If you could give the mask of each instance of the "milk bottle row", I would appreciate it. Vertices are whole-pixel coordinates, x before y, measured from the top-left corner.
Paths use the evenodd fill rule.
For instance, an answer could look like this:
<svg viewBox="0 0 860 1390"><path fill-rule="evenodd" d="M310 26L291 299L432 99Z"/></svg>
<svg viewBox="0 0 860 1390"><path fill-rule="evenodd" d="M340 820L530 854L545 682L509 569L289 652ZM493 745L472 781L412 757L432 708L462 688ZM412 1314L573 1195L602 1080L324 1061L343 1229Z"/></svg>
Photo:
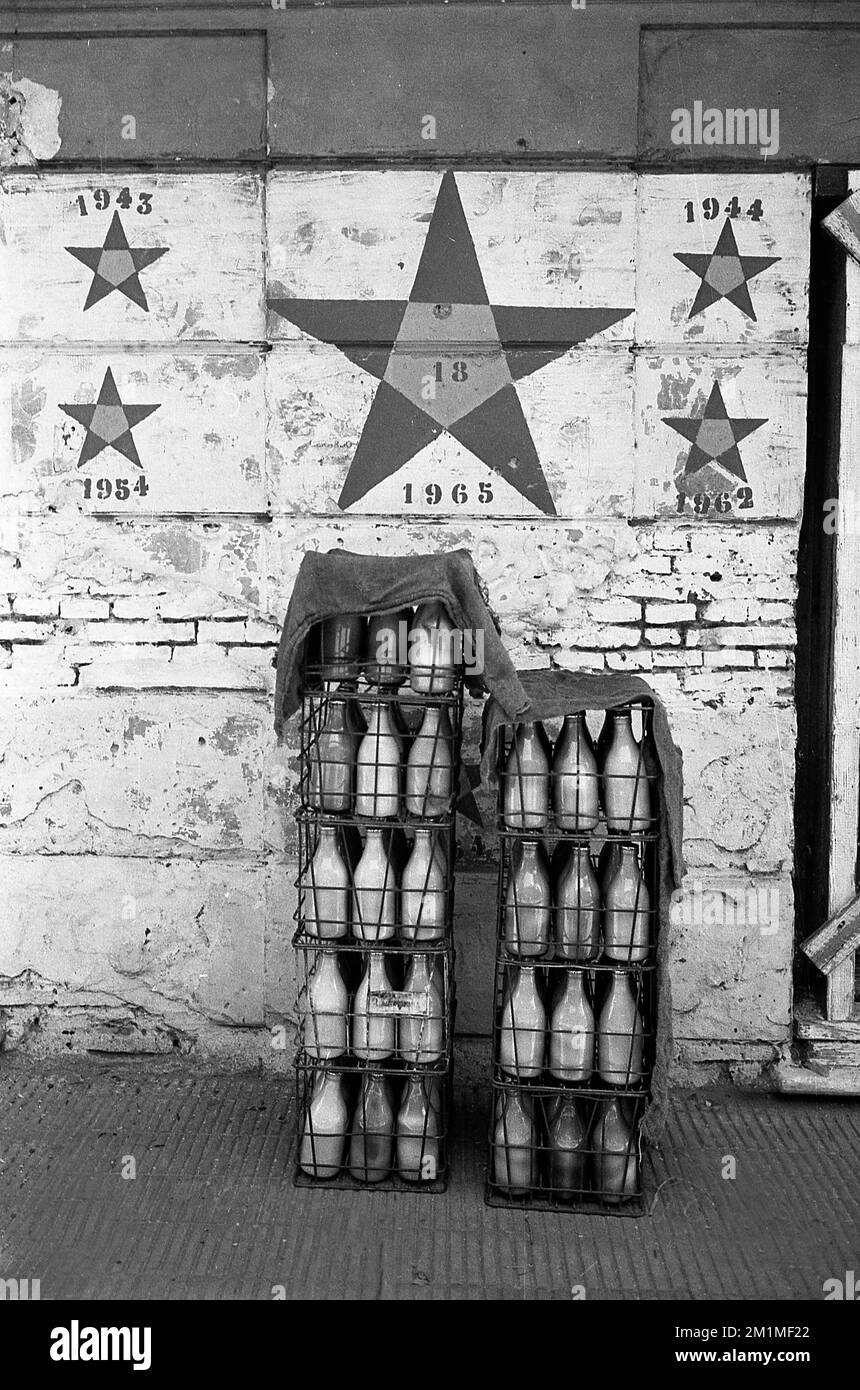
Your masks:
<svg viewBox="0 0 860 1390"><path fill-rule="evenodd" d="M544 1194L554 1200L585 1201L589 1196L606 1204L617 1204L639 1195L639 1161L635 1115L629 1119L623 1099L614 1097L590 1104L570 1093L535 1096L513 1087L498 1091L491 1141L491 1181L501 1192L513 1197Z"/></svg>
<svg viewBox="0 0 860 1390"><path fill-rule="evenodd" d="M456 788L457 746L452 719L457 722L457 710L440 703L428 703L422 710L417 731L411 738L400 721L395 703L381 700L359 702L339 692L316 705L305 729L307 773L302 782L303 797L310 808L324 813L372 819L418 818L438 820L451 812Z"/></svg>
<svg viewBox="0 0 860 1390"><path fill-rule="evenodd" d="M463 657L459 631L454 627L444 603L432 600L418 604L417 610L407 607L368 617L355 613L338 615L323 621L311 634L305 671L311 685L316 677L327 683L356 682L360 679L369 686L393 691L405 683L419 696L446 694L453 690Z"/></svg>
<svg viewBox="0 0 860 1390"><path fill-rule="evenodd" d="M409 1065L430 1066L445 1059L448 1043L448 963L438 955L418 953L407 956L402 989L396 991L384 953L368 952L361 978L352 998L341 973L337 950L321 948L309 954L305 994L300 996L301 1032L305 1054L312 1059L333 1061L349 1054L361 1062L388 1062L398 1058Z"/></svg>
<svg viewBox="0 0 860 1390"><path fill-rule="evenodd" d="M362 1183L381 1182L393 1173L409 1182L431 1182L443 1175L446 1165L443 1083L429 1078L407 1077L398 1093L399 1084L380 1072L370 1071L363 1074L355 1101L350 1100L350 1084L345 1074L325 1068L309 1074L311 1093L304 1112L299 1142L299 1167L306 1175L318 1179L330 1179L345 1171Z"/></svg>
<svg viewBox="0 0 860 1390"><path fill-rule="evenodd" d="M496 1041L496 1061L502 1073L522 1081L537 1081L545 1075L567 1085L584 1086L590 1084L631 1089L641 1087L647 1076L644 1053L645 1027L643 1020L647 976L637 969L611 968L593 972L606 980L605 990L597 1011L589 998L588 971L576 968L548 968L547 1003L538 982L536 966L529 964L503 967L504 978Z"/></svg>
<svg viewBox="0 0 860 1390"><path fill-rule="evenodd" d="M548 827L551 814L556 828L562 832L582 834L596 829L602 814L610 832L626 834L649 832L655 824L657 759L647 730L640 743L633 734L631 709L626 707L607 711L596 749L583 713L568 714L553 748L541 722L517 724L504 764L501 793L503 823L508 830L533 831Z"/></svg>
<svg viewBox="0 0 860 1390"><path fill-rule="evenodd" d="M398 936L404 943L437 942L445 936L452 910L451 878L445 841L435 829L417 827L400 872L399 855L388 832L379 827L367 827L361 853L353 868L339 826L320 824L316 846L310 854L300 882L300 918L305 934L327 940L342 940L351 935L356 941L387 942Z"/></svg>
<svg viewBox="0 0 860 1390"><path fill-rule="evenodd" d="M631 843L611 842L600 882L586 844L560 840L551 862L542 841L530 838L508 841L501 851L509 857L502 923L503 942L508 953L520 957L539 957L552 954L557 958L578 962L596 960L602 953L605 959L630 963L647 960L654 936L650 895L642 871L639 848Z"/></svg>

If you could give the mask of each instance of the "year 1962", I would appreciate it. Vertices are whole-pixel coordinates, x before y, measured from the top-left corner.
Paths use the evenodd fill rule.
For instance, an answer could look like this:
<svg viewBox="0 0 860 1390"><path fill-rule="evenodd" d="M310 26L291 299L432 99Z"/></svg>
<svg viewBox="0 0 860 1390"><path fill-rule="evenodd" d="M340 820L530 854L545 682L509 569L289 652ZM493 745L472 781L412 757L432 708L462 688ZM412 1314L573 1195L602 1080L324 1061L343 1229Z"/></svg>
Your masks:
<svg viewBox="0 0 860 1390"><path fill-rule="evenodd" d="M678 492L676 509L678 513L690 512L696 515L705 515L712 511L718 514L725 514L733 510L736 503L738 511L750 509L754 506L754 495L751 486L738 487L734 495L727 491L715 493L699 492L689 496L684 493Z"/></svg>

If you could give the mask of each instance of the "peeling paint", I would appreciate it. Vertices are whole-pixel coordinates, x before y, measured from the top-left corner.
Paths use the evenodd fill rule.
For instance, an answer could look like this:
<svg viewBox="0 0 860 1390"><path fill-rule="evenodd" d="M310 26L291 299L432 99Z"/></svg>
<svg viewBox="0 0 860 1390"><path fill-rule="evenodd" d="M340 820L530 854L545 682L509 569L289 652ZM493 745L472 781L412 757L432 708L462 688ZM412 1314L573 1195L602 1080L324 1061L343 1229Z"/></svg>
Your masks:
<svg viewBox="0 0 860 1390"><path fill-rule="evenodd" d="M7 165L31 167L38 162L53 159L60 150L59 117L62 100L57 91L25 78L13 80L0 73L0 162Z"/></svg>

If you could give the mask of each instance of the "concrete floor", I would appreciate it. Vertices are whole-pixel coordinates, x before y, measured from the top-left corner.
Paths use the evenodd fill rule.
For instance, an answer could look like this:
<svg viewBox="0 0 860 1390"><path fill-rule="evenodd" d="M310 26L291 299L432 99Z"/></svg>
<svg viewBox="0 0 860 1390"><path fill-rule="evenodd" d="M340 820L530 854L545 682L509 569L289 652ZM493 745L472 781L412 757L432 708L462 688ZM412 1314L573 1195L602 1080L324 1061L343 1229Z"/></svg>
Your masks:
<svg viewBox="0 0 860 1390"><path fill-rule="evenodd" d="M294 1117L290 1082L262 1074L213 1074L181 1063L132 1058L34 1065L2 1055L0 1072L0 1277L40 1278L42 1298L270 1298L275 1285L296 1299L569 1299L573 1285L583 1285L588 1299L822 1298L822 1282L857 1267L860 1244L860 1185L856 1182L860 1105L714 1090L678 1098L660 1150L653 1154L652 1213L637 1220L485 1208L482 1198L486 1114L479 1090L460 1089L452 1182L443 1196L295 1189L292 1184ZM136 1158L136 1179L120 1176L125 1154ZM721 1177L727 1155L737 1159L735 1181Z"/></svg>

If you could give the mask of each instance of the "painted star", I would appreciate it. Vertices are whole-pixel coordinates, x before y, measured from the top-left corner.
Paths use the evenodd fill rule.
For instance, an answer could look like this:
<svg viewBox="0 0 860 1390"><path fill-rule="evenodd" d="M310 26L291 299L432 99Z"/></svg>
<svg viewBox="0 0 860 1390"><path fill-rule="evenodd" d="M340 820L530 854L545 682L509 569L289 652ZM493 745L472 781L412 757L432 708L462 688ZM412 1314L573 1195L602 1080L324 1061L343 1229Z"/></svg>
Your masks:
<svg viewBox="0 0 860 1390"><path fill-rule="evenodd" d="M138 273L167 253L169 248L130 248L118 212L114 213L102 247L65 247L67 251L94 273L84 307L84 312L117 289L134 303L148 313L148 304Z"/></svg>
<svg viewBox="0 0 860 1390"><path fill-rule="evenodd" d="M675 253L675 258L700 278L701 282L688 318L693 318L721 299L726 299L737 307L752 321L756 321L748 286L750 280L781 259L781 257L740 256L731 220L727 218L714 249L710 254Z"/></svg>
<svg viewBox="0 0 860 1390"><path fill-rule="evenodd" d="M747 481L737 444L766 423L767 419L741 419L728 416L719 384L714 383L702 416L688 418L662 417L663 421L692 444L685 466L684 476L691 474L708 465L712 464L743 481Z"/></svg>
<svg viewBox="0 0 860 1390"><path fill-rule="evenodd" d="M337 504L345 510L394 473L439 435L446 431L544 513L557 514L514 383L565 353L570 348L630 315L632 308L568 309L491 305L452 170L446 171L442 180L409 300L310 300L286 298L270 299L270 308L315 338L334 345L379 383Z"/></svg>
<svg viewBox="0 0 860 1390"><path fill-rule="evenodd" d="M121 400L110 368L107 368L96 402L92 404L61 404L60 409L86 428L86 434L77 466L82 467L106 448L112 447L136 466L142 467L131 431L138 424L160 408L159 404L136 405L124 404Z"/></svg>

